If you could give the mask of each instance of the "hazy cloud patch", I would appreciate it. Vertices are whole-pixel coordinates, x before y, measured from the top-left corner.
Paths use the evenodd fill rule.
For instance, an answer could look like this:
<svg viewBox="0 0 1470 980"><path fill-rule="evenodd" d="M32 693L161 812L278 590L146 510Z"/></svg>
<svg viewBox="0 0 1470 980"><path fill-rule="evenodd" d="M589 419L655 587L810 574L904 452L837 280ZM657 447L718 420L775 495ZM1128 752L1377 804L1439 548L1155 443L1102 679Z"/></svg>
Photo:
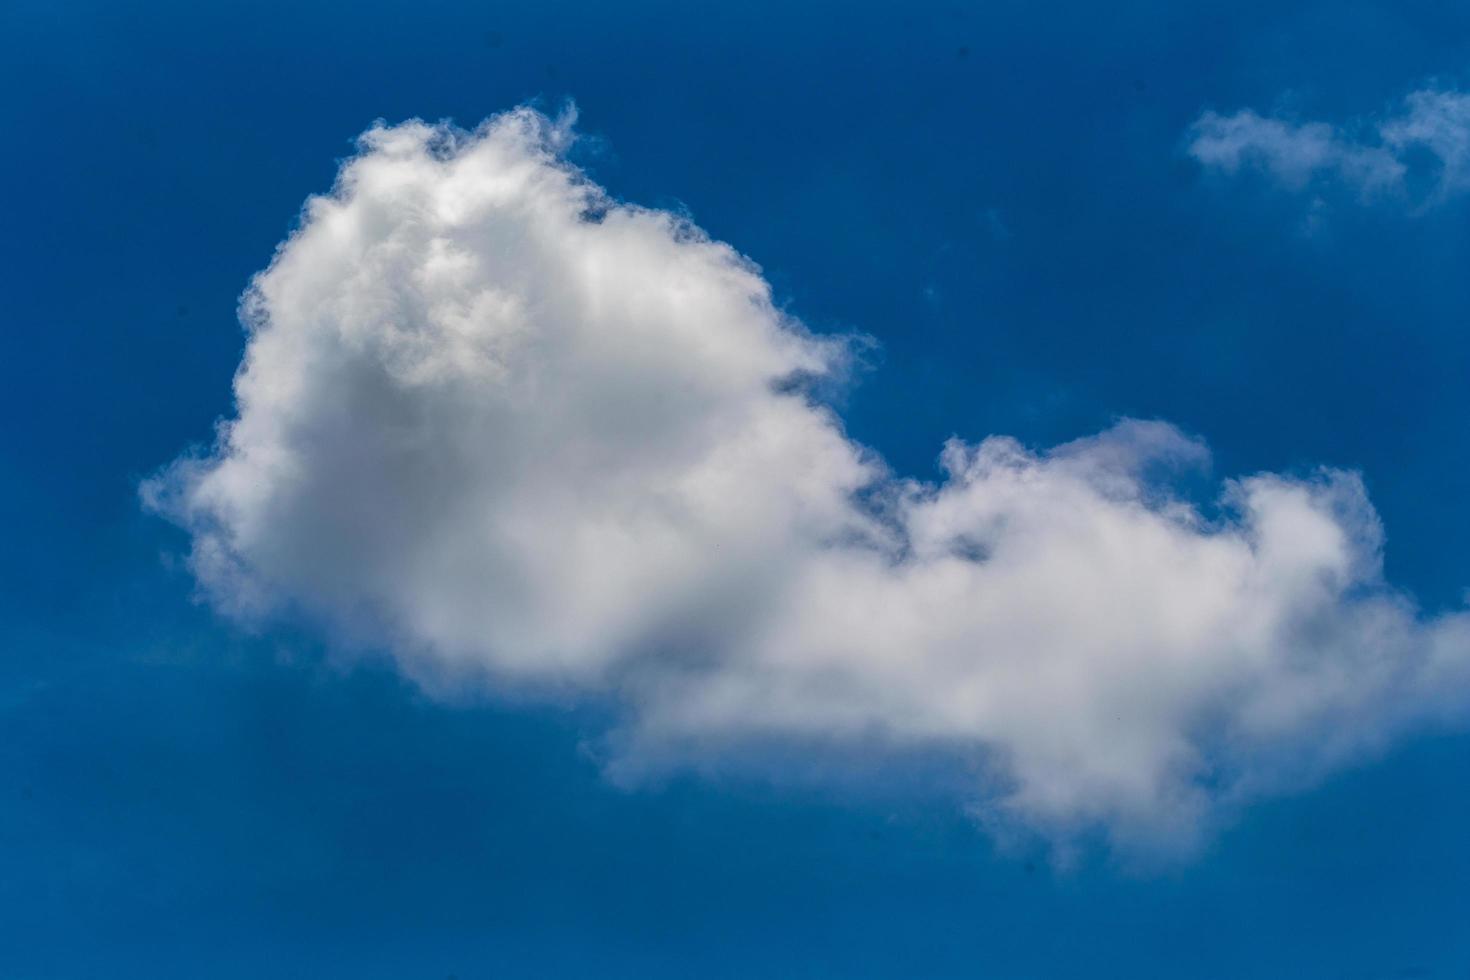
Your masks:
<svg viewBox="0 0 1470 980"><path fill-rule="evenodd" d="M1348 127L1321 121L1295 121L1243 109L1227 116L1208 110L1193 123L1188 134L1187 152L1205 167L1231 176L1247 169L1263 172L1290 190L1304 190L1315 181L1336 180L1356 190L1364 199L1394 198L1418 209L1433 207L1470 189L1470 95L1455 90L1425 89L1411 93L1395 113Z"/></svg>

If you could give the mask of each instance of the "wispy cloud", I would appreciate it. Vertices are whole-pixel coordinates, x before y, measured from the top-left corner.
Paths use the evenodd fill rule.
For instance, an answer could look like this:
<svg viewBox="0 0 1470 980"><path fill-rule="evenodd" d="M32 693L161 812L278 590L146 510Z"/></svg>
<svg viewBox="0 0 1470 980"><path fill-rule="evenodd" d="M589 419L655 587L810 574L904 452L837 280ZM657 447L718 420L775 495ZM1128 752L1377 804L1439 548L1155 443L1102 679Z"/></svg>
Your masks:
<svg viewBox="0 0 1470 980"><path fill-rule="evenodd" d="M1162 422L1126 421L1098 435L1039 451L1002 436L945 446L943 482L904 480L846 435L832 411L810 398L811 381L842 372L848 344L812 334L777 308L757 267L675 215L616 203L560 157L569 128L525 109L492 119L473 134L418 122L369 131L330 195L311 199L298 229L246 293L247 350L235 383L236 411L209 452L181 459L143 487L148 502L193 534L193 570L218 607L248 618L303 611L340 643L386 647L431 692L478 684L618 699L627 713L613 764L625 774L667 764L719 765L774 741L787 762L817 751L860 759L928 752L947 761L988 823L1029 828L1059 842L1100 829L1128 850L1185 850L1241 800L1297 786L1416 725L1462 714L1470 697L1470 616L1423 617L1381 576L1379 522L1353 474L1253 475L1222 486L1223 516L1207 516L1174 491L1174 475L1206 464L1206 447ZM1327 130L1214 120L1203 125L1199 153L1233 167L1273 139L1266 161L1299 178L1326 164L1364 180L1395 174L1387 149L1359 154ZM1396 139L1453 144L1422 107Z"/></svg>
<svg viewBox="0 0 1470 980"><path fill-rule="evenodd" d="M1335 180L1353 188L1365 198L1393 197L1417 208L1433 207L1470 189L1470 95L1452 90L1425 89L1410 94L1395 114L1345 127L1320 121L1301 122L1261 115L1248 108L1227 116L1208 110L1190 127L1188 153L1206 167L1230 175L1250 168L1264 172L1288 188L1298 191L1319 180ZM1411 179L1422 167L1424 171L1422 182Z"/></svg>

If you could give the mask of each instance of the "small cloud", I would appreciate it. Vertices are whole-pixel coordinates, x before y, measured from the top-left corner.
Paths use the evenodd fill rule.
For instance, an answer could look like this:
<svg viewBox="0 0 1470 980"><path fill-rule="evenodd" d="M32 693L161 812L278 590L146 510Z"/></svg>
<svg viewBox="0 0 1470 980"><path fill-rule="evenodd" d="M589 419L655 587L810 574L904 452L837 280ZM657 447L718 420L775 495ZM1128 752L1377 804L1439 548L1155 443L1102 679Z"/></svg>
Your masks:
<svg viewBox="0 0 1470 980"><path fill-rule="evenodd" d="M1415 210L1426 210L1470 189L1470 95L1456 91L1427 89L1409 94L1398 114L1349 128L1321 121L1294 121L1243 109L1229 115L1206 111L1190 126L1187 153L1208 169L1231 176L1250 169L1265 174L1287 189L1299 192L1325 181L1335 181L1355 190L1362 199L1394 198L1410 202Z"/></svg>

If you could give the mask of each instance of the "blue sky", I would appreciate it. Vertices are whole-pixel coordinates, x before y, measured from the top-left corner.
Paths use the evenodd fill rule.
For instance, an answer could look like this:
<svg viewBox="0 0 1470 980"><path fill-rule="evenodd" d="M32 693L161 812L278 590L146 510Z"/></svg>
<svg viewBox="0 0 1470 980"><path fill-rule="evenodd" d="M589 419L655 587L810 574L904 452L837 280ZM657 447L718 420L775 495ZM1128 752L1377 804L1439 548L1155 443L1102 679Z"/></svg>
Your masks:
<svg viewBox="0 0 1470 980"><path fill-rule="evenodd" d="M1469 547L1469 198L1448 185L1453 163L1423 139L1401 149L1402 187L1369 189L1338 163L1355 147L1387 148L1410 93L1470 90L1470 11L1440 4L994 6L664 5L41 4L20 0L0 14L6 208L2 492L10 515L0 591L0 932L0 972L10 976L933 976L1464 977L1470 969L1469 745L1462 710L1443 710L1226 813L1186 858L1143 867L1089 837L1065 868L1046 839L1005 847L951 798L947 764L840 765L840 779L799 779L756 763L679 765L629 784L604 771L618 698L529 691L515 684L438 688L389 640L353 643L309 610L241 624L188 566L191 534L139 506L138 485L235 413L230 385L245 346L238 299L374 120L451 119L466 127L523 103L579 109L571 160L616 199L680 213L758 263L778 306L821 334L865 333L875 341L837 403L848 439L873 449L897 475L937 482L943 441L1006 434L1037 450L1092 436L1122 417L1166 420L1209 445L1213 462L1177 487L1210 517L1220 478L1266 472L1306 481L1320 464L1358 472L1386 532L1384 578L1419 602L1421 622L1464 608ZM1245 110L1283 125L1246 134L1233 171L1196 151L1201 117ZM1296 177L1279 166L1317 123L1335 148Z"/></svg>

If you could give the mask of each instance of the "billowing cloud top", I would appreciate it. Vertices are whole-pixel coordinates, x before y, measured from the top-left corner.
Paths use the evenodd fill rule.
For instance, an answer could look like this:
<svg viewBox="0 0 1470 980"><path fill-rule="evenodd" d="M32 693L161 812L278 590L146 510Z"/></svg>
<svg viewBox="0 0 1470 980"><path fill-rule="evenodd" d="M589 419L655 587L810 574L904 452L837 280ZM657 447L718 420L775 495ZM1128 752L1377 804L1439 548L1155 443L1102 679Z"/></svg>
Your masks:
<svg viewBox="0 0 1470 980"><path fill-rule="evenodd" d="M811 397L812 382L843 371L845 341L814 336L772 304L770 289L752 264L674 215L616 203L561 158L569 126L521 109L489 120L473 133L416 122L369 130L330 195L310 200L298 228L248 290L242 308L250 339L235 385L237 411L206 455L182 458L144 486L145 499L192 534L192 568L213 603L241 617L303 612L341 644L385 646L430 691L469 683L610 697L625 707L616 765L713 764L774 743L789 760L807 752L947 759L983 818L1064 841L1099 830L1127 849L1186 849L1223 809L1339 765L1411 724L1457 716L1470 690L1470 617L1424 618L1380 577L1380 527L1355 476L1329 471L1304 480L1264 474L1226 484L1220 516L1206 516L1171 490L1170 475L1206 462L1206 449L1163 423L1126 421L1099 435L1037 453L1003 436L945 446L940 485L896 478Z"/></svg>

